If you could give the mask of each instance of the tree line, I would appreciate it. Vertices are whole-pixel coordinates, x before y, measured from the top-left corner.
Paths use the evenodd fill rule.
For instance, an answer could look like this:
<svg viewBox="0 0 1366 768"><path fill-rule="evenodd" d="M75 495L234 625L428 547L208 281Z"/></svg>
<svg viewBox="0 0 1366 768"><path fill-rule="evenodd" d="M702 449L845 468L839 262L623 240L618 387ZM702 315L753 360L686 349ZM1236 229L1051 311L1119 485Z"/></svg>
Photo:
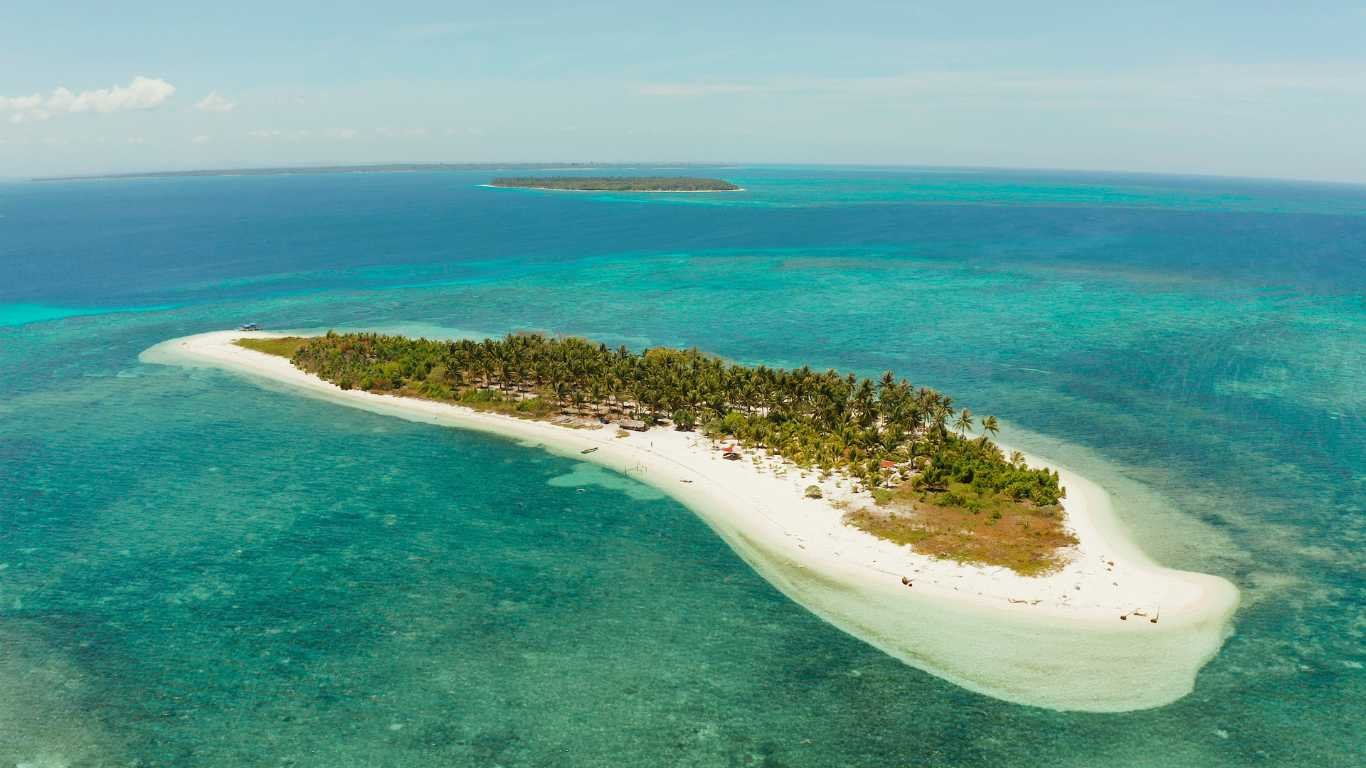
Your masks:
<svg viewBox="0 0 1366 768"><path fill-rule="evenodd" d="M1008 457L989 439L999 429L994 416L980 419L981 437L968 436L979 422L969 408L955 408L952 398L929 388L917 387L887 371L876 381L849 373L737 365L694 349L651 348L639 353L574 337L552 338L536 334L513 334L501 339L441 341L387 335L332 332L304 341L291 357L294 364L340 386L478 405L537 416L564 412L607 419L637 419L649 425L665 424L767 450L803 467L849 474L870 489L903 482L939 493L938 503L954 504L950 483L968 484L977 493L1003 494L1014 500L1050 507L1065 494L1054 471L1028 468L1018 451Z"/></svg>

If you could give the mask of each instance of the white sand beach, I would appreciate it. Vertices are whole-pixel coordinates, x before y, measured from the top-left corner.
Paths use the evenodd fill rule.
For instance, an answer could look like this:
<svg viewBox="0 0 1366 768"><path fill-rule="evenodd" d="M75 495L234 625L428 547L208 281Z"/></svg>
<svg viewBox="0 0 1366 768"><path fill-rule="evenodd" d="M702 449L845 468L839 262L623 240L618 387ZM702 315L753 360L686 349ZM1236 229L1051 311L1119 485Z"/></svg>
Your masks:
<svg viewBox="0 0 1366 768"><path fill-rule="evenodd" d="M818 481L775 459L746 455L742 461L724 461L713 442L697 434L660 428L619 438L616 426L582 429L476 411L455 405L343 389L297 369L286 360L233 345L243 336L266 338L280 334L232 331L201 334L169 341L143 352L142 361L172 365L209 366L264 379L325 400L411 420L498 434L623 473L665 492L699 515L754 569L792 599L834 625L909 664L977 692L1018 703L1068 710L1121 711L1164 705L1192 691L1197 670L1218 651L1238 599L1236 588L1222 578L1165 568L1151 561L1129 541L1103 489L1060 466L1068 523L1080 542L1061 571L1041 577L1024 577L1004 568L974 567L924 556L846 525L831 501L851 498L847 483L825 482L825 499L804 499L803 489ZM660 586L660 599L667 600L669 585ZM1030 456L1032 466L1048 465Z"/></svg>

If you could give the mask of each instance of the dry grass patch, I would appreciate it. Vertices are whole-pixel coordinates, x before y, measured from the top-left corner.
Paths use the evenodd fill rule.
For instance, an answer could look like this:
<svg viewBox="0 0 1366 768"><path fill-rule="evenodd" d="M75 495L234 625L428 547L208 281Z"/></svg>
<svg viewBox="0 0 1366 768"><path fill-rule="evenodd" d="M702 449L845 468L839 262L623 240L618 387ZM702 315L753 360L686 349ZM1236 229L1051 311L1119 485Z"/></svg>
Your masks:
<svg viewBox="0 0 1366 768"><path fill-rule="evenodd" d="M283 337L279 338L242 338L235 341L236 345L256 351L288 358L292 358L297 350L309 340L304 337Z"/></svg>
<svg viewBox="0 0 1366 768"><path fill-rule="evenodd" d="M1000 496L986 498L974 495L965 487L954 487L950 498L956 502L969 494L968 503L943 504L937 501L943 494L899 490L883 498L880 506L855 509L846 513L844 522L886 540L910 546L918 553L969 564L1003 566L1027 576L1044 575L1065 565L1064 550L1077 544L1077 539L1065 526L1065 516L1060 506L1040 507L1028 502L1019 502Z"/></svg>

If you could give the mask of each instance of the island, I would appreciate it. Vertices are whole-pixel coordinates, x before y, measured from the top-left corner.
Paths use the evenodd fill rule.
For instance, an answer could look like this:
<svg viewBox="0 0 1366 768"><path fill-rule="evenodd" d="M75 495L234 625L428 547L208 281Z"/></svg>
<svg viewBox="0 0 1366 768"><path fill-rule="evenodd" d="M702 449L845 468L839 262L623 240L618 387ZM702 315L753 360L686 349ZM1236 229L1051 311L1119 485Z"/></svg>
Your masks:
<svg viewBox="0 0 1366 768"><path fill-rule="evenodd" d="M803 493L815 499L844 495L845 522L881 538L907 544L917 551L962 562L1004 566L1026 576L1061 568L1064 550L1077 542L1064 526L1060 500L1065 494L1056 471L1028 467L1019 451L1007 456L989 439L998 429L995 417L982 418L983 435L968 439L975 418L969 408L955 409L951 399L929 388L917 388L888 372L877 382L831 371L787 370L730 364L694 349L653 348L639 354L579 339L519 333L500 340L445 342L391 336L329 333L325 336L238 340L239 346L289 358L296 367L342 388L459 404L477 410L591 428L606 424L641 433L658 427L700 433L716 442L724 459L774 462L779 475L791 472L812 480Z"/></svg>
<svg viewBox="0 0 1366 768"><path fill-rule="evenodd" d="M1161 567L1128 541L1103 490L1076 474L996 444L997 419L979 418L946 395L887 373L874 380L840 372L739 365L694 349L610 347L580 338L517 334L498 339L441 341L372 333L282 334L240 329L167 341L142 353L144 362L216 367L289 386L303 394L406 419L493 433L622 472L668 493L701 517L761 576L816 615L900 660L972 690L1019 703L1069 710L1121 711L1167 704L1192 690L1196 673L1221 647L1238 592L1224 579ZM668 600L670 585L659 585L659 599Z"/></svg>
<svg viewBox="0 0 1366 768"><path fill-rule="evenodd" d="M488 186L500 188L514 188L569 191L649 192L711 192L744 191L737 185L720 179L696 177L634 177L628 176L594 177L555 176L551 177L502 177L493 179Z"/></svg>

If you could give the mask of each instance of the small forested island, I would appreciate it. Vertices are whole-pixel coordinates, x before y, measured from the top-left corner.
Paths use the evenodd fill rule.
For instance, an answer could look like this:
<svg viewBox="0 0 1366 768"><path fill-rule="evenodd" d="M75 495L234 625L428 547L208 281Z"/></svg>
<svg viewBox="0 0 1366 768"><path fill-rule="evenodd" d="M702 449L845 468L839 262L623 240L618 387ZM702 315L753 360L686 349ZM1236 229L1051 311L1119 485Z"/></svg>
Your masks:
<svg viewBox="0 0 1366 768"><path fill-rule="evenodd" d="M1063 564L1059 551L1077 542L1065 526L1059 500L1066 494L1055 471L1027 466L1019 452L1008 456L989 439L998 430L995 417L981 418L982 436L967 436L977 422L969 408L956 408L951 398L928 388L918 388L888 372L876 381L838 372L742 366L693 349L652 348L640 353L579 339L515 333L500 340L446 342L387 335L330 332L322 337L239 338L241 347L288 357L294 366L342 388L428 399L517 417L558 421L566 426L614 424L625 430L645 431L656 427L700 432L733 448L725 458L738 458L744 449L783 460L826 481L832 474L846 478L871 505L845 505L844 523L929 555L958 561L1006 566L1024 575L1044 574ZM819 498L821 486L811 485L808 494Z"/></svg>
<svg viewBox="0 0 1366 768"><path fill-rule="evenodd" d="M495 187L574 191L651 192L705 192L740 191L739 186L720 179L695 177L579 177L557 176L553 177L502 177L493 179L489 185Z"/></svg>
<svg viewBox="0 0 1366 768"><path fill-rule="evenodd" d="M872 379L838 372L737 365L693 349L653 348L638 352L578 338L520 334L489 340L436 341L370 333L334 333L306 337L272 333L248 323L235 331L216 331L163 341L138 356L145 363L222 369L332 403L425 424L499 435L577 461L572 468L541 466L528 477L586 495L623 489L594 469L601 466L671 496L699 516L765 580L834 625L914 666L984 693L1025 704L1092 711L1121 711L1165 704L1191 692L1195 673L1222 644L1238 591L1221 578L1163 568L1146 559L1113 523L1105 491L1081 476L996 445L997 420L977 417L948 397L888 374ZM649 592L667 601L676 585L650 583ZM659 506L641 505L640 514L660 514ZM579 524L567 506L563 526Z"/></svg>

